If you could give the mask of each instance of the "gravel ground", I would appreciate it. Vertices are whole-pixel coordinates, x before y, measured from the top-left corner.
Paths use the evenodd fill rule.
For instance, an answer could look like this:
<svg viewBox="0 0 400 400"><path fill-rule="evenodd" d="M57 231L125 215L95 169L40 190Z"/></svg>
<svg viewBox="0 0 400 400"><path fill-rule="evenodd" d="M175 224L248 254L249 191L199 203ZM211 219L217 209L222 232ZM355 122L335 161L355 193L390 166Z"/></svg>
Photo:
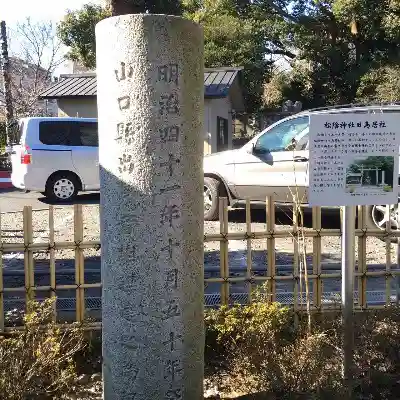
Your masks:
<svg viewBox="0 0 400 400"><path fill-rule="evenodd" d="M74 241L74 223L73 206L62 206L54 209L55 242ZM1 230L2 240L7 243L23 243L23 219L22 212L5 214L1 215ZM99 220L99 205L83 205L84 241L100 241ZM35 243L48 242L49 238L49 218L48 211L33 211L33 238ZM367 264L386 264L386 245L382 240L375 238L367 238ZM290 238L275 238L276 264L290 264L293 257L294 239ZM323 237L321 241L323 262L335 262L340 260L341 245L339 237ZM229 233L246 231L245 214L241 209L229 212ZM252 216L251 228L253 232L261 232L266 230L265 213L256 211ZM290 218L283 213L277 212L277 221L276 230L286 230L291 229ZM247 242L242 240L229 240L229 251L245 253L247 249ZM266 239L251 239L252 252L265 252L267 248ZM204 247L206 253L214 253L216 258L220 247L220 242L205 242ZM221 225L217 222L205 222L205 234L219 233ZM74 250L57 250L56 259L69 259L74 258ZM84 257L97 257L99 253L97 249L86 249ZM331 218L326 222L324 218L324 224L329 228L339 228L336 220ZM396 263L397 245L391 243L391 262ZM306 249L308 255L312 255L312 239L306 239ZM48 259L47 252L36 252L35 259ZM12 254L5 257L21 257L21 254ZM306 225L311 226L311 222L306 220ZM309 226L304 230L312 230Z"/></svg>

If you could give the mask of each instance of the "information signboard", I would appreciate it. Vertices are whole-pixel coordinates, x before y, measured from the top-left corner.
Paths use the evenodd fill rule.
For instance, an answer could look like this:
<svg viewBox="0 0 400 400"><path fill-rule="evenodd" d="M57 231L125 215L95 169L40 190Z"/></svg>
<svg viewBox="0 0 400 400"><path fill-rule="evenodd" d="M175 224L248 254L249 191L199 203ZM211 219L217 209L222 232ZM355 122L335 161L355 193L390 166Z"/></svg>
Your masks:
<svg viewBox="0 0 400 400"><path fill-rule="evenodd" d="M345 112L347 113L323 113L310 116L310 142L309 187L309 204L313 206L343 206L389 204L398 204L400 118L398 114L390 113L374 113L366 114Z"/></svg>

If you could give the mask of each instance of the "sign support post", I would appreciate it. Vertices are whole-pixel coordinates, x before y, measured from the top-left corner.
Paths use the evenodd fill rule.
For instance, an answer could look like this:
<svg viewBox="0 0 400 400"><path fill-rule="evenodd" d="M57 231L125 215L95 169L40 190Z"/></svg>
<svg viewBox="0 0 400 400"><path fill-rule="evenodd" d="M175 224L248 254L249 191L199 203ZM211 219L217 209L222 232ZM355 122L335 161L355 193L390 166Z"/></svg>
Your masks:
<svg viewBox="0 0 400 400"><path fill-rule="evenodd" d="M354 292L355 252L355 224L356 206L361 205L394 204L398 202L399 185L398 185L400 130L398 119L393 113L372 112L365 114L346 112L324 112L311 115L309 132L310 138L309 149L310 153L309 176L309 205L314 206L341 206L343 211L342 226L342 289L341 294L343 363L342 367L343 381L347 399L351 399L354 381Z"/></svg>
<svg viewBox="0 0 400 400"><path fill-rule="evenodd" d="M355 206L343 206L342 233L342 291L341 295L342 307L343 346L343 377L346 391L349 396L352 390L353 372L354 335L353 322L354 296L354 291L355 249Z"/></svg>

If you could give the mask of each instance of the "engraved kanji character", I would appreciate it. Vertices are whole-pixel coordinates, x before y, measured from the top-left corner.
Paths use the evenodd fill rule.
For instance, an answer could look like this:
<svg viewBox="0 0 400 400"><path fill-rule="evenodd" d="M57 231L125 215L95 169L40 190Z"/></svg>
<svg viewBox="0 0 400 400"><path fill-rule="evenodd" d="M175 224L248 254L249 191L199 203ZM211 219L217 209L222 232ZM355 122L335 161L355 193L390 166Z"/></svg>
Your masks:
<svg viewBox="0 0 400 400"><path fill-rule="evenodd" d="M181 315L177 301L175 299L173 300L169 300L164 308L162 309L163 319L167 319Z"/></svg>
<svg viewBox="0 0 400 400"><path fill-rule="evenodd" d="M164 225L168 223L170 227L173 227L173 221L179 219L181 215L180 211L177 205L166 205L163 209L161 213L161 223Z"/></svg>
<svg viewBox="0 0 400 400"><path fill-rule="evenodd" d="M349 122L348 125L349 128L354 128L355 126L354 122Z"/></svg>
<svg viewBox="0 0 400 400"><path fill-rule="evenodd" d="M159 130L161 142L163 143L170 142L178 142L180 134L180 128L177 126L169 126L163 128Z"/></svg>
<svg viewBox="0 0 400 400"><path fill-rule="evenodd" d="M120 140L125 139L125 142L129 145L132 143L133 139L133 124L130 122L126 123L118 123L117 126L117 135L116 140Z"/></svg>
<svg viewBox="0 0 400 400"><path fill-rule="evenodd" d="M175 381L177 377L183 370L180 365L180 361L178 360L168 360L165 369L165 378L169 378L173 381Z"/></svg>
<svg viewBox="0 0 400 400"><path fill-rule="evenodd" d="M372 127L376 129L377 127L378 129L378 123L379 122L375 121L372 123Z"/></svg>
<svg viewBox="0 0 400 400"><path fill-rule="evenodd" d="M118 123L117 126L117 133L116 140L118 140L122 139L124 132L124 128L125 124L123 123Z"/></svg>
<svg viewBox="0 0 400 400"><path fill-rule="evenodd" d="M166 274L166 284L167 288L169 286L175 289L178 287L178 270L176 269L170 269L172 270L168 270Z"/></svg>
<svg viewBox="0 0 400 400"><path fill-rule="evenodd" d="M177 64L169 64L167 65L159 66L158 69L158 81L163 81L167 83L173 83L178 84L179 72L179 68Z"/></svg>
<svg viewBox="0 0 400 400"><path fill-rule="evenodd" d="M340 126L338 122L334 122L332 125L334 129L338 129L339 127Z"/></svg>
<svg viewBox="0 0 400 400"><path fill-rule="evenodd" d="M130 108L130 97L128 96L124 96L117 99L118 100L119 108L121 111Z"/></svg>
<svg viewBox="0 0 400 400"><path fill-rule="evenodd" d="M170 332L169 337L169 339L162 344L167 345L169 346L171 351L174 351L176 348L175 343L179 340L181 340L182 336L177 334L173 332Z"/></svg>
<svg viewBox="0 0 400 400"><path fill-rule="evenodd" d="M365 121L364 125L364 129L365 128L369 129L371 126L368 121Z"/></svg>
<svg viewBox="0 0 400 400"><path fill-rule="evenodd" d="M176 241L174 242L171 238L168 240L168 244L167 246L162 248L161 250L164 251L168 250L169 259L172 259L173 252L173 248L175 247L179 247L180 246L180 242Z"/></svg>
<svg viewBox="0 0 400 400"><path fill-rule="evenodd" d="M126 77L131 78L133 75L133 70L132 66L129 66L128 70L126 72L126 65L123 61L122 63L121 61L119 71L117 68L115 71L114 70L117 81L119 82L126 79Z"/></svg>
<svg viewBox="0 0 400 400"><path fill-rule="evenodd" d="M165 397L166 400L183 400L182 389L178 388L179 389L170 389L166 392Z"/></svg>
<svg viewBox="0 0 400 400"><path fill-rule="evenodd" d="M179 164L180 162L180 160L175 158L173 154L170 153L167 161L160 164L161 167L168 167L169 172L169 176L172 177L173 173L173 169L175 164Z"/></svg>
<svg viewBox="0 0 400 400"><path fill-rule="evenodd" d="M332 124L328 122L325 122L324 127L328 129L331 129L332 128Z"/></svg>
<svg viewBox="0 0 400 400"><path fill-rule="evenodd" d="M347 127L347 123L345 122L341 122L340 125L341 128L345 129Z"/></svg>
<svg viewBox="0 0 400 400"><path fill-rule="evenodd" d="M173 115L179 114L179 99L177 94L173 93L171 94L166 94L162 95L160 101L159 100L160 109L159 111L161 115L175 114Z"/></svg>
<svg viewBox="0 0 400 400"><path fill-rule="evenodd" d="M362 127L362 123L361 122L357 122L357 126L358 128Z"/></svg>
<svg viewBox="0 0 400 400"><path fill-rule="evenodd" d="M385 128L386 126L386 125L385 121L380 121L379 123L379 127L380 127L383 128L381 127Z"/></svg>
<svg viewBox="0 0 400 400"><path fill-rule="evenodd" d="M120 173L127 172L132 173L134 169L134 164L132 161L132 157L131 155L123 154L123 156L119 158L120 162L119 171Z"/></svg>

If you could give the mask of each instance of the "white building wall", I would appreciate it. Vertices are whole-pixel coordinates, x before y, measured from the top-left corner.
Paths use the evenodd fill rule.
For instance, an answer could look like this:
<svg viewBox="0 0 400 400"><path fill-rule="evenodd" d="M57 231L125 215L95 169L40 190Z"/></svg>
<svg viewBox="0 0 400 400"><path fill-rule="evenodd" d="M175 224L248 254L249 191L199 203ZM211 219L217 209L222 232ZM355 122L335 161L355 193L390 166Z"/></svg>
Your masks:
<svg viewBox="0 0 400 400"><path fill-rule="evenodd" d="M232 149L232 139L233 135L232 128L232 112L231 103L228 97L227 98L211 99L209 100L211 104L210 108L211 110L209 118L209 123L211 135L211 153L217 152L217 117L221 117L228 120L228 149Z"/></svg>

